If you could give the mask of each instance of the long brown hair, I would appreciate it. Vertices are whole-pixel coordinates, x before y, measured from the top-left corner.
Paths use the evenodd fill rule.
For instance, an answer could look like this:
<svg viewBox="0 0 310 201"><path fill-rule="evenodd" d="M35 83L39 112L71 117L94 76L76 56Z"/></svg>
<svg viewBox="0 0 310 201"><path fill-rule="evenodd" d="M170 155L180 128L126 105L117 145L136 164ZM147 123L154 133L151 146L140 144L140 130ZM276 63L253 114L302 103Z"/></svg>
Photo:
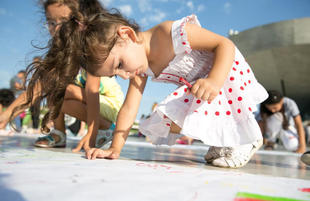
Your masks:
<svg viewBox="0 0 310 201"><path fill-rule="evenodd" d="M79 71L81 64L81 59L75 59L82 55L81 54L82 41L85 37L85 32L81 30L81 23L83 23L88 16L106 12L106 11L97 0L47 0L41 2L45 12L48 6L56 3L67 6L71 9L71 14L68 20L63 23L60 28L50 40L47 46L47 52L43 55L41 60L37 60L28 65L26 72L26 76L28 81L26 90L27 98L25 104L15 108L11 116L11 121L16 111L32 106L34 102L41 101L46 98L49 110L45 115L42 121L42 130L49 133L49 129L46 125L49 121L54 120L58 117L64 98L66 89L69 84L74 83L74 80ZM39 93L34 97L34 92L36 88L39 88Z"/></svg>
<svg viewBox="0 0 310 201"><path fill-rule="evenodd" d="M262 118L263 122L265 122L267 118L273 114L266 106L266 105L270 105L279 103L283 98L283 96L279 91L273 90L269 90L268 93L269 96L268 97L261 105L260 108L260 114ZM287 130L289 125L288 120L285 114L285 109L283 105L282 106L280 110L280 114L281 113L283 117L282 128L286 130Z"/></svg>

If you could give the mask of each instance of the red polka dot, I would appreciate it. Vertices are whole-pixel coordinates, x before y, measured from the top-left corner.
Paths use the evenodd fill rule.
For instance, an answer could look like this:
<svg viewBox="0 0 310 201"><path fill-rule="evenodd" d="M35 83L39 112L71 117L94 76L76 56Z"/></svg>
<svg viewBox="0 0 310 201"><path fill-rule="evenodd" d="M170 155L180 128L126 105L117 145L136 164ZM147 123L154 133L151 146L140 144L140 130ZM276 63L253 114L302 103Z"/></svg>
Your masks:
<svg viewBox="0 0 310 201"><path fill-rule="evenodd" d="M240 71L240 74L243 75L243 71Z"/></svg>
<svg viewBox="0 0 310 201"><path fill-rule="evenodd" d="M252 108L251 107L247 108L250 110L248 111L252 111Z"/></svg>
<svg viewBox="0 0 310 201"><path fill-rule="evenodd" d="M251 80L248 80L248 83L251 84Z"/></svg>
<svg viewBox="0 0 310 201"><path fill-rule="evenodd" d="M184 92L187 92L187 88L184 88Z"/></svg>
<svg viewBox="0 0 310 201"><path fill-rule="evenodd" d="M231 104L233 103L232 100L229 100L228 103Z"/></svg>
<svg viewBox="0 0 310 201"><path fill-rule="evenodd" d="M244 82L244 85L247 86L246 82Z"/></svg>
<svg viewBox="0 0 310 201"><path fill-rule="evenodd" d="M242 90L244 90L244 87L242 86L239 88Z"/></svg>
<svg viewBox="0 0 310 201"><path fill-rule="evenodd" d="M222 95L222 92L220 90L219 94Z"/></svg>
<svg viewBox="0 0 310 201"><path fill-rule="evenodd" d="M169 76L166 78L170 78L170 76Z"/></svg>
<svg viewBox="0 0 310 201"><path fill-rule="evenodd" d="M238 101L242 101L242 97L238 97Z"/></svg>
<svg viewBox="0 0 310 201"><path fill-rule="evenodd" d="M231 94L232 92L232 88L229 88L228 90Z"/></svg>
<svg viewBox="0 0 310 201"><path fill-rule="evenodd" d="M235 71L236 71L236 68L235 67L231 68Z"/></svg>
<svg viewBox="0 0 310 201"><path fill-rule="evenodd" d="M208 115L208 113L209 112L205 111L205 115Z"/></svg>
<svg viewBox="0 0 310 201"><path fill-rule="evenodd" d="M168 118L165 114L163 117L164 118L166 118L164 119Z"/></svg>
<svg viewBox="0 0 310 201"><path fill-rule="evenodd" d="M239 65L239 61L235 61L236 65Z"/></svg>
<svg viewBox="0 0 310 201"><path fill-rule="evenodd" d="M218 116L220 115L220 112L216 111L218 112L215 112L215 115Z"/></svg>
<svg viewBox="0 0 310 201"><path fill-rule="evenodd" d="M174 92L173 95L175 95L175 96L179 94L176 92Z"/></svg>
<svg viewBox="0 0 310 201"><path fill-rule="evenodd" d="M237 112L240 113L241 113L241 109L238 109Z"/></svg>
<svg viewBox="0 0 310 201"><path fill-rule="evenodd" d="M208 104L211 104L211 101L208 101Z"/></svg>
<svg viewBox="0 0 310 201"><path fill-rule="evenodd" d="M226 114L229 115L232 113L229 111L227 111Z"/></svg>
<svg viewBox="0 0 310 201"><path fill-rule="evenodd" d="M186 45L186 42L182 42L183 45Z"/></svg>
<svg viewBox="0 0 310 201"><path fill-rule="evenodd" d="M196 103L199 104L201 103L201 100L197 100Z"/></svg>
<svg viewBox="0 0 310 201"><path fill-rule="evenodd" d="M233 81L235 79L232 75L232 77L230 77L230 80Z"/></svg>
<svg viewBox="0 0 310 201"><path fill-rule="evenodd" d="M250 73L250 69L247 69L247 73Z"/></svg>
<svg viewBox="0 0 310 201"><path fill-rule="evenodd" d="M168 123L165 125L170 127L170 124Z"/></svg>
<svg viewBox="0 0 310 201"><path fill-rule="evenodd" d="M182 33L179 35L183 36L185 34Z"/></svg>
<svg viewBox="0 0 310 201"><path fill-rule="evenodd" d="M189 102L189 99L185 99L184 102L187 102L185 103Z"/></svg>
<svg viewBox="0 0 310 201"><path fill-rule="evenodd" d="M196 109L194 112L198 112Z"/></svg>
<svg viewBox="0 0 310 201"><path fill-rule="evenodd" d="M219 101L219 105L221 105L221 101Z"/></svg>

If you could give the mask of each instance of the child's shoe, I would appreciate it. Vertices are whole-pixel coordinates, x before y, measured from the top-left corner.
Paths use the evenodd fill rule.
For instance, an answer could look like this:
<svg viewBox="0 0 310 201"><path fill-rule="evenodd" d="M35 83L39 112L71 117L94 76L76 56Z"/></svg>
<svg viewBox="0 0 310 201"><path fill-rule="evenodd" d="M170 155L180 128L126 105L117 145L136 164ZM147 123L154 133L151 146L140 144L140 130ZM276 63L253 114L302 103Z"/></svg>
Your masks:
<svg viewBox="0 0 310 201"><path fill-rule="evenodd" d="M105 130L98 130L98 132L96 140L96 148L100 148L102 147L111 141L112 141L113 137L113 133L115 128L115 124L112 124L110 128Z"/></svg>
<svg viewBox="0 0 310 201"><path fill-rule="evenodd" d="M233 148L231 147L219 147L211 146L208 151L206 155L204 157L207 163L211 163L214 160L221 157L227 157L231 155Z"/></svg>
<svg viewBox="0 0 310 201"><path fill-rule="evenodd" d="M303 153L301 157L301 161L307 165L310 166L310 151L306 151L308 152Z"/></svg>
<svg viewBox="0 0 310 201"><path fill-rule="evenodd" d="M261 140L258 140L251 144L248 144L242 145L238 147L233 148L232 153L227 156L220 157L212 161L212 165L219 167L232 168L237 168L242 167L247 164L256 151L262 146L263 142L262 138Z"/></svg>

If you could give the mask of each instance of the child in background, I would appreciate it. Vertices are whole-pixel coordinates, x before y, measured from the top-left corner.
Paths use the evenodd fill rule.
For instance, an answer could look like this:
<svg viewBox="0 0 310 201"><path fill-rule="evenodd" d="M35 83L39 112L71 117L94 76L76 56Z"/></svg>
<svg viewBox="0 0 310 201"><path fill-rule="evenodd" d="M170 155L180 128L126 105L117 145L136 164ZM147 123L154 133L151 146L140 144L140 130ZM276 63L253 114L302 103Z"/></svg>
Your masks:
<svg viewBox="0 0 310 201"><path fill-rule="evenodd" d="M57 44L52 45L44 62L53 61L64 67L67 63L81 63L83 68L95 76L112 76L117 75L124 79L130 79L127 95L118 115L112 143L109 149L105 150L93 148L87 151L86 155L88 159L103 158L118 158L136 116L148 76L152 76L153 81L174 83L180 87L171 93L166 99L159 103L156 109L147 120L140 125L140 131L151 139L153 144L163 144L174 145L179 133L204 142L204 143L212 146L205 156L206 160L215 166L237 168L245 165L262 144L262 134L252 112L257 104L268 98L265 90L256 80L249 66L239 51L230 40L200 27L197 17L193 15L173 22L171 21L164 22L144 32L140 32L138 25L125 19L118 11L111 13L95 13L91 16L87 16L77 13L60 29ZM63 60L57 53L57 48L61 48L63 54L67 55L67 59Z"/></svg>
<svg viewBox="0 0 310 201"><path fill-rule="evenodd" d="M285 149L299 153L303 153L306 151L305 132L303 126L302 121L298 107L294 100L287 97L283 97L281 93L275 90L268 91L269 97L261 104L260 109L260 117L258 120L263 133L265 138L265 149L274 149L275 144L277 139L280 138L285 148Z"/></svg>
<svg viewBox="0 0 310 201"><path fill-rule="evenodd" d="M1 127L3 128L7 123L11 114L14 113L15 117L21 110L21 108L32 106L36 101L41 100L47 96L53 97L47 98L49 106L51 101L57 102L57 112L55 112L55 107L50 107L50 111L44 118L42 123L43 129L50 120L54 120L54 129L46 136L39 138L34 144L39 147L65 147L66 141L64 115L68 114L88 123L88 133L82 139L74 151L78 151L82 148L87 149L95 146L95 142L98 129L111 129L106 131L100 131L100 137L105 139L97 146L101 146L108 142L112 137L110 130L113 129L113 122L115 122L117 114L123 101L123 94L119 85L116 81L114 77L96 77L91 75L82 69L74 80L74 76L67 82L62 82L55 86L55 79L48 73L58 68L56 63L49 69L44 69L46 75L48 80L54 82L50 86L42 79L40 74L35 70L41 67L42 60L37 60L32 63L32 69L28 69L28 72L34 72L27 88L27 92L18 97L6 112L6 114L0 116ZM71 13L77 10L81 10L85 13L89 12L89 5L96 4L96 8L98 12L104 12L104 8L102 8L99 2L95 0L78 1L74 0L48 0L43 3L46 16L48 28L51 35L54 36L60 27L65 21L70 19ZM71 68L67 66L61 66L63 73L61 75L65 76L65 72ZM59 85L61 92L56 94L53 89ZM13 112L14 107L19 108Z"/></svg>
<svg viewBox="0 0 310 201"><path fill-rule="evenodd" d="M0 89L0 114L4 111L5 111L8 106L15 100L14 92L12 90L8 89Z"/></svg>

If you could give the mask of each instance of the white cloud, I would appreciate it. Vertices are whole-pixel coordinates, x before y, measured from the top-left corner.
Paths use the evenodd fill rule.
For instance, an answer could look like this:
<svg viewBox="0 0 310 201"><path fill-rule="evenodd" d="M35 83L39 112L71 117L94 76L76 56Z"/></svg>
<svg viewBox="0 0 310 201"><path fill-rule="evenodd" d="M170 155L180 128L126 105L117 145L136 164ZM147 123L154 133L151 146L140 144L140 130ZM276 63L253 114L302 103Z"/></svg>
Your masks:
<svg viewBox="0 0 310 201"><path fill-rule="evenodd" d="M148 0L138 0L138 6L141 12L143 13L149 11L153 10L151 9L152 7L151 2Z"/></svg>
<svg viewBox="0 0 310 201"><path fill-rule="evenodd" d="M226 14L230 14L232 5L230 4L232 3L226 2L224 5L224 11Z"/></svg>
<svg viewBox="0 0 310 201"><path fill-rule="evenodd" d="M4 8L0 8L0 15L6 15L7 13L5 9Z"/></svg>
<svg viewBox="0 0 310 201"><path fill-rule="evenodd" d="M155 14L154 14L149 17L152 22L154 22L158 23L162 22L165 17L166 17L166 13L163 12L159 10L155 10Z"/></svg>
<svg viewBox="0 0 310 201"><path fill-rule="evenodd" d="M188 8L192 11L194 10L194 5L192 1L188 1L186 4Z"/></svg>
<svg viewBox="0 0 310 201"><path fill-rule="evenodd" d="M127 15L125 16L130 16L132 13L132 7L129 5L123 5L119 6L119 8L122 14Z"/></svg>
<svg viewBox="0 0 310 201"><path fill-rule="evenodd" d="M164 18L167 16L166 13L165 13L160 10L156 9L157 10L154 10L152 14L150 14L145 17L140 19L139 24L143 25L142 26L142 27L146 27L152 25L150 24L154 25L154 23L157 24L163 22Z"/></svg>
<svg viewBox="0 0 310 201"><path fill-rule="evenodd" d="M204 5L200 4L199 6L198 4L197 11L198 12L200 12L204 10L205 9Z"/></svg>
<svg viewBox="0 0 310 201"><path fill-rule="evenodd" d="M113 0L99 0L100 3L105 7L109 6L109 4L110 6Z"/></svg>

